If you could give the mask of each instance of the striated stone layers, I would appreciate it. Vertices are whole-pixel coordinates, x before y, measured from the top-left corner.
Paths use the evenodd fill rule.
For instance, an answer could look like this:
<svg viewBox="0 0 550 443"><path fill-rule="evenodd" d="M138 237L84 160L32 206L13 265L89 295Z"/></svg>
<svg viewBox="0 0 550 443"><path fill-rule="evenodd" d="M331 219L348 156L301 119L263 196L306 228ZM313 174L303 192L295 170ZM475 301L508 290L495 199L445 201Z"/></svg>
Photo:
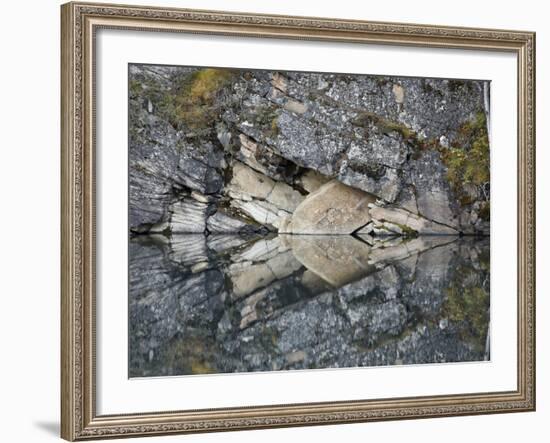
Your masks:
<svg viewBox="0 0 550 443"><path fill-rule="evenodd" d="M391 235L435 233L488 234L490 217L489 154L486 101L488 82L367 76L361 75L294 73L165 67L132 65L130 69L130 227L133 232L203 232L218 233L263 231L323 233L348 233L363 229L370 235ZM356 211L341 205L360 204ZM313 208L323 214L318 217L309 213Z"/></svg>

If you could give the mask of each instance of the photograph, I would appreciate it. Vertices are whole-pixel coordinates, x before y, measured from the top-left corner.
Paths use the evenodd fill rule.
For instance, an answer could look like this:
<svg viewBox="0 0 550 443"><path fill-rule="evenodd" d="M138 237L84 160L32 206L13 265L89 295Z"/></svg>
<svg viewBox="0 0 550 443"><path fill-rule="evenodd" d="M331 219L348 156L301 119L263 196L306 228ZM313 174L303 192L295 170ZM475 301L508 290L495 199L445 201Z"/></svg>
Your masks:
<svg viewBox="0 0 550 443"><path fill-rule="evenodd" d="M190 66L176 66L130 63L128 69L128 374L129 378L272 371L477 362L491 361L490 245L491 183L491 80L480 79L431 78Z"/></svg>

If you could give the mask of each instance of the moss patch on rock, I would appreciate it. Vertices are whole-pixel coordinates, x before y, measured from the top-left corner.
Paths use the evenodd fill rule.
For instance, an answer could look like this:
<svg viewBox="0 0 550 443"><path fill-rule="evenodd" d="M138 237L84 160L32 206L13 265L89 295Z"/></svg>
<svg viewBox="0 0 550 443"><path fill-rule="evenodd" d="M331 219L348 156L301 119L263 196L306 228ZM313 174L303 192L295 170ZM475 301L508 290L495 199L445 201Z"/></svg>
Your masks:
<svg viewBox="0 0 550 443"><path fill-rule="evenodd" d="M141 97L149 100L153 103L156 114L165 119L176 129L186 129L196 135L203 135L214 130L214 124L217 116L220 111L215 103L215 98L220 91L229 86L238 77L238 72L230 69L205 68L185 75L175 82L175 86L169 89L164 88L153 80L148 78L146 82L131 80L129 84L129 90L130 98L137 98Z"/></svg>
<svg viewBox="0 0 550 443"><path fill-rule="evenodd" d="M490 153L486 119L484 112L479 112L473 120L462 125L458 132L458 138L448 149L440 148L441 159L447 168L447 178L459 201L464 205L470 203L471 198L465 187L469 185L481 186L490 181Z"/></svg>
<svg viewBox="0 0 550 443"><path fill-rule="evenodd" d="M417 134L412 129L401 123L384 118L372 112L364 111L359 113L352 123L357 126L365 126L371 123L378 128L381 133L388 133L395 132L401 135L404 140L412 140L417 138Z"/></svg>
<svg viewBox="0 0 550 443"><path fill-rule="evenodd" d="M237 75L235 71L227 69L206 68L192 73L180 82L175 95L172 96L172 103L167 107L170 112L169 119L173 126L186 128L200 135L205 131L209 131L213 130L216 118L220 110L216 107L215 102L216 95L224 88L230 85Z"/></svg>
<svg viewBox="0 0 550 443"><path fill-rule="evenodd" d="M278 107L272 104L268 105L263 104L253 109L250 117L257 125L265 130L265 134L267 137L276 138L279 132L278 121L280 112Z"/></svg>
<svg viewBox="0 0 550 443"><path fill-rule="evenodd" d="M419 236L418 232L412 228L406 225L399 224L395 224L402 230L403 234L401 234L405 237L410 238L414 238Z"/></svg>

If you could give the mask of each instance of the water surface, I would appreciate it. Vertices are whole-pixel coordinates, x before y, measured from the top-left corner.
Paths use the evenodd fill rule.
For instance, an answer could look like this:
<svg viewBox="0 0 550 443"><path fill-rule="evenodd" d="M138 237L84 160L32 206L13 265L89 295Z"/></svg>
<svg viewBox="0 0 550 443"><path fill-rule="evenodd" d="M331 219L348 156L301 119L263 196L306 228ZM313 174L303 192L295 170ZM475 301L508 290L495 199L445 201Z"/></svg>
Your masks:
<svg viewBox="0 0 550 443"><path fill-rule="evenodd" d="M131 238L129 248L129 377L135 377L390 365L480 361L489 359L489 238L428 236L409 239L397 238L374 241L371 237L277 235L249 238L233 235L186 234L177 236L140 236Z"/></svg>

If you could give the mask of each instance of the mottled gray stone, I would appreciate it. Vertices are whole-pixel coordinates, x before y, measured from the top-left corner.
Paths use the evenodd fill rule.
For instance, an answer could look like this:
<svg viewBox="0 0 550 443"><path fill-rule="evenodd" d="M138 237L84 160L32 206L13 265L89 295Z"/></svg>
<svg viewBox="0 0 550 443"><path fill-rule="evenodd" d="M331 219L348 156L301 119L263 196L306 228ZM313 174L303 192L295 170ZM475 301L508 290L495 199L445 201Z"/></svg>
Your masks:
<svg viewBox="0 0 550 443"><path fill-rule="evenodd" d="M222 160L211 145L205 145L205 152L198 151L189 145L184 145L180 153L176 179L178 181L187 187L205 194L210 194L219 192L223 185L223 178L220 172L216 169L215 165L222 166Z"/></svg>
<svg viewBox="0 0 550 443"><path fill-rule="evenodd" d="M410 177L410 181L414 186L416 190L416 198L418 213L424 217L435 222L458 228L459 222L457 215L458 211L458 204L454 200L451 193L449 184L446 178L446 168L442 167L438 152L426 152L417 160L411 162L411 166L409 170Z"/></svg>
<svg viewBox="0 0 550 443"><path fill-rule="evenodd" d="M138 133L137 131L130 136L129 161L132 166L129 171L129 223L132 228L158 223L166 218L167 209L171 200L170 192L178 160L177 139L175 130L166 122L153 115L148 115L142 110L138 110L135 119L140 121L143 129Z"/></svg>

